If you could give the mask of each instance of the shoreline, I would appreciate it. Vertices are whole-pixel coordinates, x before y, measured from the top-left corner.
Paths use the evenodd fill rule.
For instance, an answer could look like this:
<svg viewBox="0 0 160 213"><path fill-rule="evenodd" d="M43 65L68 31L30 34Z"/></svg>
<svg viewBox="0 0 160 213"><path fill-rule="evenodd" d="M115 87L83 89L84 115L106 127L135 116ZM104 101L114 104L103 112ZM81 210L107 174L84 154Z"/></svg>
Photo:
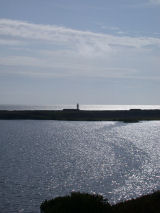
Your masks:
<svg viewBox="0 0 160 213"><path fill-rule="evenodd" d="M150 110L133 109L127 110L108 110L100 111L86 110L68 109L64 109L62 110L15 110L11 111L7 110L0 110L0 120L53 120L74 121L112 121L133 122L146 121L153 120L160 120L160 110L154 110L156 109Z"/></svg>

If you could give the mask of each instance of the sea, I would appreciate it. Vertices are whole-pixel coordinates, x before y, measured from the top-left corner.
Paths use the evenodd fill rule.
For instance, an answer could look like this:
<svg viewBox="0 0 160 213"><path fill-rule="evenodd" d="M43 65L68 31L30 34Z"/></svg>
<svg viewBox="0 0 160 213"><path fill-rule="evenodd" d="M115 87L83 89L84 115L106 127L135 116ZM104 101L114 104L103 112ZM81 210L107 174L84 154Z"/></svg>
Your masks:
<svg viewBox="0 0 160 213"><path fill-rule="evenodd" d="M0 120L0 212L5 213L40 213L40 205L44 200L66 195L74 191L86 192L95 194L96 193L103 195L112 204L137 197L160 189L160 121L142 121L137 123L109 122L76 121L20 120ZM133 109L160 109L160 106L125 105L118 105L114 106L110 105L80 105L80 109L94 110ZM15 106L1 105L0 109L15 110L37 110L41 109L48 110L54 109L59 110L65 108L77 107L73 105L41 106Z"/></svg>
<svg viewBox="0 0 160 213"><path fill-rule="evenodd" d="M160 109L160 105L89 105L79 104L80 111L81 110L121 110L138 109ZM76 104L74 105L64 105L60 104L62 105L52 105L48 106L38 105L39 106L33 105L0 105L0 110L62 110L67 108L68 109L74 109L76 108Z"/></svg>

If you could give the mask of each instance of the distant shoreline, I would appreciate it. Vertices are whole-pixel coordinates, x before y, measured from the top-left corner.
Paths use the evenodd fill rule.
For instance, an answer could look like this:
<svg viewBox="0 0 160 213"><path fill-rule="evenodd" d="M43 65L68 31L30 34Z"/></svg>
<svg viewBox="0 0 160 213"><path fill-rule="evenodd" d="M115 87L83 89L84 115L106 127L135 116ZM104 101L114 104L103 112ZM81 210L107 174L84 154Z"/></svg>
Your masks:
<svg viewBox="0 0 160 213"><path fill-rule="evenodd" d="M95 110L85 110L69 109L65 109L63 110L11 110L13 111L7 110L0 110L0 120L54 120L75 121L117 121L130 122L134 122L152 120L160 120L160 110L153 109L149 110L136 109L124 110L101 110L103 111Z"/></svg>

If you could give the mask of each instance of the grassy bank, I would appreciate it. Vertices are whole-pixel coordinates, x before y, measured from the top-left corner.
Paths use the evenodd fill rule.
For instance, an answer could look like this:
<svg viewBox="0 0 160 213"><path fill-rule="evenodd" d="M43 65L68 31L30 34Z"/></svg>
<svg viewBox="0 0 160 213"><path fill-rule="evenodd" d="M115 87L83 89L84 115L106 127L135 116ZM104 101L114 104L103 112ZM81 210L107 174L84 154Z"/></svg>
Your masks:
<svg viewBox="0 0 160 213"><path fill-rule="evenodd" d="M136 199L134 199L116 204L117 205L110 205L109 202L100 195L91 195L91 194L75 192L70 195L62 197L58 197L54 199L47 201L47 200L42 203L40 207L42 213L160 213L160 191L151 194L140 197Z"/></svg>

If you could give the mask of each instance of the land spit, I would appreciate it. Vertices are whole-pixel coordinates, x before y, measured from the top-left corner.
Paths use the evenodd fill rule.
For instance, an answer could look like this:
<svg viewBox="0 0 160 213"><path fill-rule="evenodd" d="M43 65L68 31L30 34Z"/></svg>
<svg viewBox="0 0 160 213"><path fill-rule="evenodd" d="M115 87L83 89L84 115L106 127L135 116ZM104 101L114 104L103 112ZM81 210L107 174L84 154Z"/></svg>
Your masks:
<svg viewBox="0 0 160 213"><path fill-rule="evenodd" d="M139 109L121 110L113 110L97 111L89 110L69 109L66 109L62 110L15 110L11 111L7 110L0 110L0 119L7 120L56 120L77 121L116 121L131 122L135 122L149 120L160 120L160 110L143 110Z"/></svg>

